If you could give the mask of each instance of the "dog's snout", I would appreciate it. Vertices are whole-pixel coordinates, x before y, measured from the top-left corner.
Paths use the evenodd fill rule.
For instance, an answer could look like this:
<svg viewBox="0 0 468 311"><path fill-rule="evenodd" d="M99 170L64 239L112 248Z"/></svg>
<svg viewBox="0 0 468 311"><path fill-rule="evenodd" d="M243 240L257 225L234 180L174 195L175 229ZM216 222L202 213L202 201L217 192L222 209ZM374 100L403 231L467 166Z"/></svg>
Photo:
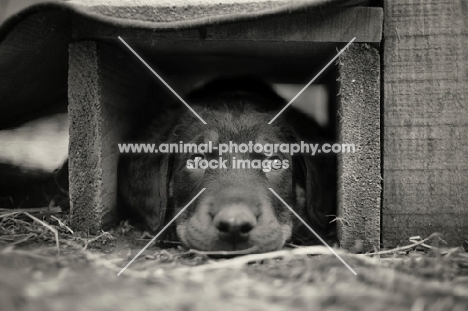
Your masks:
<svg viewBox="0 0 468 311"><path fill-rule="evenodd" d="M241 204L232 204L224 207L217 213L212 222L219 232L219 235L221 239L234 243L245 241L248 239L249 234L256 225L256 218L254 214L247 205Z"/></svg>

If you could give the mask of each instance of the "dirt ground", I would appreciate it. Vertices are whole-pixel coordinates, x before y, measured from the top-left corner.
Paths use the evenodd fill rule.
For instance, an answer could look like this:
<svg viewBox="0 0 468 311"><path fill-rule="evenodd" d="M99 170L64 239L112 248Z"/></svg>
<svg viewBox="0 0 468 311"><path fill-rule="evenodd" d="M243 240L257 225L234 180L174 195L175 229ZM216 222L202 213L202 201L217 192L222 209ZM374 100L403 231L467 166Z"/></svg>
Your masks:
<svg viewBox="0 0 468 311"><path fill-rule="evenodd" d="M341 253L343 258L356 272L357 277L324 247L293 248L273 254L255 254L226 258L220 258L185 250L175 243L158 244L150 247L127 269L120 276L116 275L150 239L140 239L142 233L125 223L113 230L92 236L70 231L65 218L46 216L41 219L22 213L7 213L3 211L0 216L0 310L257 310L412 310L468 310L468 254L461 248L445 248L437 235L425 240L412 241L409 246L373 256Z"/></svg>

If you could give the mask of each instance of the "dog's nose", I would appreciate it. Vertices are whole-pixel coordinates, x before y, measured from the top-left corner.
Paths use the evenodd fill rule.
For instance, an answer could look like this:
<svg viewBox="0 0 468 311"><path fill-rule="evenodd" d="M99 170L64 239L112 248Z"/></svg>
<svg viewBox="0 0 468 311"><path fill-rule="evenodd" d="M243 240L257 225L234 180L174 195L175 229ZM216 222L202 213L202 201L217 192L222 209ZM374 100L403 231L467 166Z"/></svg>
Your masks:
<svg viewBox="0 0 468 311"><path fill-rule="evenodd" d="M256 218L253 212L249 208L249 207L243 204L233 204L222 208L216 215L213 220L214 226L218 229L220 238L227 241L234 243L242 242L247 240L250 232L256 226Z"/></svg>

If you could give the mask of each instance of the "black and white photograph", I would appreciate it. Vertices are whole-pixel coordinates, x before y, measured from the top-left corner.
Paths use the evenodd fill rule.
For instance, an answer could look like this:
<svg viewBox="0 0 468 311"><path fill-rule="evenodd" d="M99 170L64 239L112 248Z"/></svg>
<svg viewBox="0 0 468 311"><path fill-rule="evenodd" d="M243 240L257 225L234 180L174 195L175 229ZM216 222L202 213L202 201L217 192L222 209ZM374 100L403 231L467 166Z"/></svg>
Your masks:
<svg viewBox="0 0 468 311"><path fill-rule="evenodd" d="M468 0L0 0L0 311L114 311L141 310L208 311L213 310L318 311L468 311Z"/></svg>

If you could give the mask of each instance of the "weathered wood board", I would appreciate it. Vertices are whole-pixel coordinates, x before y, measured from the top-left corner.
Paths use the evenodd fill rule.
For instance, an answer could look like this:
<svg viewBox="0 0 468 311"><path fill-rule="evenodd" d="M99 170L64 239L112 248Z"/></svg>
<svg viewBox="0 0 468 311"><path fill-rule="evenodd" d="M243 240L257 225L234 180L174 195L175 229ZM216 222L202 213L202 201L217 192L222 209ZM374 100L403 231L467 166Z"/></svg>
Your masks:
<svg viewBox="0 0 468 311"><path fill-rule="evenodd" d="M381 8L373 7L351 7L347 8L336 7L326 10L320 10L267 17L257 20L209 26L192 29L176 31L155 31L151 29L137 28L119 28L94 22L90 20L82 20L76 17L73 35L76 39L112 39L120 36L126 39L133 39L143 43L156 45L161 41L192 41L196 40L207 41L263 41L286 42L348 42L351 38L356 37L356 42L371 42L380 43L382 36L382 24L383 12Z"/></svg>
<svg viewBox="0 0 468 311"><path fill-rule="evenodd" d="M407 242L408 237L415 235L425 236L438 231L450 245L462 245L468 238L468 156L468 1L408 0L393 1L385 0L384 17L383 108L383 186L383 224L382 233L384 246L390 247Z"/></svg>
<svg viewBox="0 0 468 311"><path fill-rule="evenodd" d="M69 189L71 205L72 227L85 231L95 232L116 222L117 182L117 166L119 154L118 143L125 142L130 132L129 130L145 112L144 104L148 101L151 79L136 79L136 77L143 77L140 64L125 62L127 55L122 54L116 49L104 43L88 41L84 41L71 44L69 50L70 59L68 85L70 134L69 153Z"/></svg>
<svg viewBox="0 0 468 311"><path fill-rule="evenodd" d="M338 154L338 216L337 220L338 236L342 247L352 251L367 251L380 248L381 177L380 122L380 56L378 50L367 44L354 44L339 57L339 93L338 130L339 141L344 144L355 144L355 153L346 153Z"/></svg>

